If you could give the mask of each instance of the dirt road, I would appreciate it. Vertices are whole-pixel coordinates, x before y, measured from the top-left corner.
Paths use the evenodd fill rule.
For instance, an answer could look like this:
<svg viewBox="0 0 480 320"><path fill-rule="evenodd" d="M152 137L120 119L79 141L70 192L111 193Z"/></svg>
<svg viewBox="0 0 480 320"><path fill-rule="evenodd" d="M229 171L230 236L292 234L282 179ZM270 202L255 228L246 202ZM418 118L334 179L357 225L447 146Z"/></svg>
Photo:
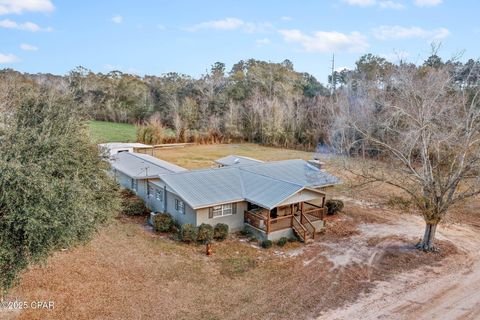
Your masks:
<svg viewBox="0 0 480 320"><path fill-rule="evenodd" d="M437 238L451 241L467 253L464 260L436 267L426 266L409 273L399 275L389 282L379 282L375 289L352 304L340 309L332 310L321 315L318 319L453 319L480 319L480 232L476 229L462 225L443 225L438 229ZM362 234L370 236L380 236L396 234L400 236L417 237L422 229L423 220L419 217L401 215L401 224L398 219L392 220L391 224L377 228L372 224L361 227Z"/></svg>

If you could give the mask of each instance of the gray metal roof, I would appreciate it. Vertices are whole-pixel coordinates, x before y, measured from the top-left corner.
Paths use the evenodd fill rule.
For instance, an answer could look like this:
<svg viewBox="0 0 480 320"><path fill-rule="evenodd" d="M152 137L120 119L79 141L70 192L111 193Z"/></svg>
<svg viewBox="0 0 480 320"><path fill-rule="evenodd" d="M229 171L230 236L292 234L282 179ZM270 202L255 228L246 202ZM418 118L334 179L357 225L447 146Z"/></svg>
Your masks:
<svg viewBox="0 0 480 320"><path fill-rule="evenodd" d="M236 201L241 201L244 199L242 187L242 183L239 171L234 168L225 167L227 168L196 170L179 173L161 175L160 178L193 208L198 208L208 206L215 204L226 203Z"/></svg>
<svg viewBox="0 0 480 320"><path fill-rule="evenodd" d="M290 196L306 188L330 185L340 183L339 179L309 164L303 160L288 160L276 162L208 169L196 170L159 175L162 180L193 208L197 209L223 203L246 200L271 209Z"/></svg>
<svg viewBox="0 0 480 320"><path fill-rule="evenodd" d="M296 159L292 160L286 160L273 162L269 162L255 165L246 166L242 166L242 169L253 173L300 185L307 187L319 187L337 184L341 182L339 179L325 171L318 168L301 159Z"/></svg>
<svg viewBox="0 0 480 320"><path fill-rule="evenodd" d="M161 174L179 172L187 171L188 170L168 162L149 155L137 153L123 152L113 156L110 162L113 168L133 178L138 179L157 178Z"/></svg>
<svg viewBox="0 0 480 320"><path fill-rule="evenodd" d="M263 163L263 161L248 157L234 155L231 155L215 160L215 162L221 165L226 166L242 165L249 164L254 164Z"/></svg>

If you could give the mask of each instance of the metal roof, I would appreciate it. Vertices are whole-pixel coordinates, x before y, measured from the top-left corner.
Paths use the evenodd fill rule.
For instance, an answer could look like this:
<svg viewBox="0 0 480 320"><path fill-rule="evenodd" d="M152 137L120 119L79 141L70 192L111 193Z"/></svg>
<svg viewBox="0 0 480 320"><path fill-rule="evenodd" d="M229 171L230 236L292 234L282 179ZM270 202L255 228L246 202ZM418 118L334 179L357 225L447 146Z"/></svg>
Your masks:
<svg viewBox="0 0 480 320"><path fill-rule="evenodd" d="M125 152L116 154L112 157L110 162L113 168L133 178L138 179L157 178L161 174L179 172L187 171L188 170L168 162L149 155L137 153Z"/></svg>
<svg viewBox="0 0 480 320"><path fill-rule="evenodd" d="M193 208L198 208L208 206L215 204L226 203L236 201L241 201L244 199L242 187L242 183L239 172L234 168L225 167L227 168L196 170L179 173L161 175L160 178Z"/></svg>
<svg viewBox="0 0 480 320"><path fill-rule="evenodd" d="M225 203L245 200L270 209L282 202L289 197L304 189L335 184L341 182L337 178L309 164L303 160L287 160L269 163L258 163L253 165L233 166L220 168L196 170L159 175L162 180L194 209Z"/></svg>
<svg viewBox="0 0 480 320"><path fill-rule="evenodd" d="M300 185L307 187L319 187L337 184L341 182L339 179L325 171L318 168L301 159L295 159L293 160L287 160L271 162L247 166L242 166L242 170L248 171L257 174Z"/></svg>
<svg viewBox="0 0 480 320"><path fill-rule="evenodd" d="M263 161L248 157L234 155L231 155L215 160L215 162L221 165L226 166L242 165L249 164L254 164L263 163Z"/></svg>
<svg viewBox="0 0 480 320"><path fill-rule="evenodd" d="M115 142L111 142L109 143L105 143L99 144L100 147L104 147L109 149L128 148L154 148L150 145L148 145L140 143L129 143Z"/></svg>

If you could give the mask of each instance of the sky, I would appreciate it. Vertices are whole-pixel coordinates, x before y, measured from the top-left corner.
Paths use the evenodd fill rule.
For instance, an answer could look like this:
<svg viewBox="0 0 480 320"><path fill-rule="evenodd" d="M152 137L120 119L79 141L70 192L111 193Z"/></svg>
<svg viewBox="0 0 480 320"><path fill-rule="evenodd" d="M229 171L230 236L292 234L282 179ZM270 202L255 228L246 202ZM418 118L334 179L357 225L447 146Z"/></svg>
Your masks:
<svg viewBox="0 0 480 320"><path fill-rule="evenodd" d="M396 63L400 59L419 64L430 55L432 42L440 46L438 53L444 60L457 56L461 60L480 58L480 1L474 0L252 0L130 0L68 0L0 0L0 69L7 68L33 73L43 72L63 75L79 65L93 71L106 73L113 70L143 75L159 75L169 72L178 72L198 77L206 73L216 61L225 62L228 71L237 61L253 58L273 62L292 61L296 70L312 74L325 84L332 67L332 55L335 54L335 69L353 68L359 57L367 53L373 53Z"/></svg>

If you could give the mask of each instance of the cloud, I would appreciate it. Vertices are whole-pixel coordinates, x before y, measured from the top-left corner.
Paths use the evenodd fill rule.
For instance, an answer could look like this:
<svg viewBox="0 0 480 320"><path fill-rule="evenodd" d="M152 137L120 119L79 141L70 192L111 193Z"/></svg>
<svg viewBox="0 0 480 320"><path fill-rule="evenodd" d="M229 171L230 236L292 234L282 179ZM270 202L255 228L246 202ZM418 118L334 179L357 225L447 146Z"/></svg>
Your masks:
<svg viewBox="0 0 480 320"><path fill-rule="evenodd" d="M157 24L157 29L162 30L166 30L166 26L161 24Z"/></svg>
<svg viewBox="0 0 480 320"><path fill-rule="evenodd" d="M55 8L50 0L0 0L0 15L13 14L20 14L27 11L36 12L52 12Z"/></svg>
<svg viewBox="0 0 480 320"><path fill-rule="evenodd" d="M20 46L21 50L28 51L38 51L38 47L31 45L30 44L22 43Z"/></svg>
<svg viewBox="0 0 480 320"><path fill-rule="evenodd" d="M16 22L9 19L3 19L5 20L0 20L0 28L14 29L19 30L30 31L34 32L41 31L52 31L52 28L48 27L49 28L42 28L36 24L31 22L19 23Z"/></svg>
<svg viewBox="0 0 480 320"><path fill-rule="evenodd" d="M199 23L190 27L186 28L187 31L193 32L210 29L215 30L227 30L225 31L234 30L242 30L247 33L262 32L266 31L272 28L272 24L268 22L256 23L243 21L243 20L237 18L229 17L224 19L218 20L213 20Z"/></svg>
<svg viewBox="0 0 480 320"><path fill-rule="evenodd" d="M378 5L380 8L385 9L393 9L400 10L398 9L403 9L406 7L401 3L396 1L390 0L378 0L380 1L374 0L341 0L345 3L352 6L367 7L369 7Z"/></svg>
<svg viewBox="0 0 480 320"><path fill-rule="evenodd" d="M369 46L369 45L365 36L358 32L351 32L350 34L346 34L334 31L329 32L325 31L318 31L311 35L307 35L296 29L289 30L279 30L280 34L282 34L286 42L293 42L300 43L306 52L317 52L321 53L332 52L364 52Z"/></svg>
<svg viewBox="0 0 480 320"><path fill-rule="evenodd" d="M18 57L12 54L4 54L0 53L0 64L7 64L17 62L19 61Z"/></svg>
<svg viewBox="0 0 480 320"><path fill-rule="evenodd" d="M415 0L414 3L416 6L423 7L429 7L436 6L442 3L444 1L440 0Z"/></svg>
<svg viewBox="0 0 480 320"><path fill-rule="evenodd" d="M377 28L373 29L373 33L376 38L380 40L400 39L413 38L421 38L426 39L430 41L436 41L444 39L450 35L450 31L445 28L439 28L431 30L427 30L422 28L413 26L411 27L406 27L395 25L397 26L381 26Z"/></svg>
<svg viewBox="0 0 480 320"><path fill-rule="evenodd" d="M365 7L370 6L372 6L376 4L376 0L341 0L344 2L348 4L348 5Z"/></svg>
<svg viewBox="0 0 480 320"><path fill-rule="evenodd" d="M288 16L285 16L281 17L281 20L286 21L290 21L294 20L290 17Z"/></svg>
<svg viewBox="0 0 480 320"><path fill-rule="evenodd" d="M112 23L113 22L119 24L123 22L123 17L121 15L117 15L111 18Z"/></svg>
<svg viewBox="0 0 480 320"><path fill-rule="evenodd" d="M389 0L385 0L387 1L380 1L379 4L380 7L386 9L391 9L400 10L405 8L406 7L402 4L401 3Z"/></svg>
<svg viewBox="0 0 480 320"><path fill-rule="evenodd" d="M256 44L260 46L268 45L272 43L271 42L270 39L266 38L262 38L264 39L260 39L256 40Z"/></svg>

